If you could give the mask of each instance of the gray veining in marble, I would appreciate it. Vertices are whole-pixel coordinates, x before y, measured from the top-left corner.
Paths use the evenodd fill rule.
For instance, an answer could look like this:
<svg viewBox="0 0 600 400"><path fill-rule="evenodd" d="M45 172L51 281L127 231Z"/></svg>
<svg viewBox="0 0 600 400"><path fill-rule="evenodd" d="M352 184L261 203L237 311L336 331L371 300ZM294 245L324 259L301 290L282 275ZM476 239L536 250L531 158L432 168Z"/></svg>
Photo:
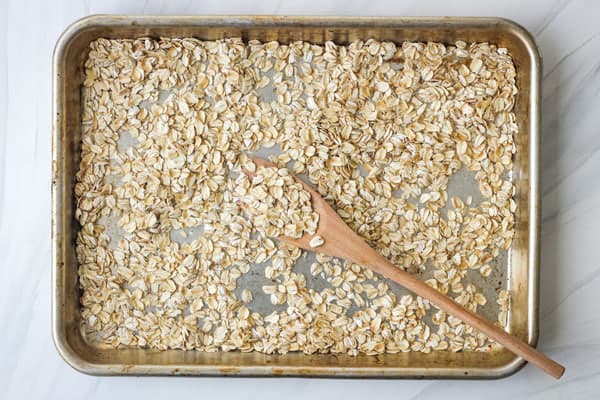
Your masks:
<svg viewBox="0 0 600 400"><path fill-rule="evenodd" d="M521 0L485 1L465 0L378 1L374 0L219 1L31 0L0 0L0 381L0 399L117 398L189 398L254 399L323 398L325 392L330 399L394 398L411 399L585 399L600 398L600 223L600 2L579 0L525 1ZM555 381L529 366L510 378L494 381L381 381L342 380L174 378L100 378L83 375L69 368L55 352L50 334L50 157L51 52L58 35L68 24L85 15L97 13L172 14L455 15L503 16L517 21L533 32L544 57L542 176L543 201L540 348L568 366L563 380Z"/></svg>

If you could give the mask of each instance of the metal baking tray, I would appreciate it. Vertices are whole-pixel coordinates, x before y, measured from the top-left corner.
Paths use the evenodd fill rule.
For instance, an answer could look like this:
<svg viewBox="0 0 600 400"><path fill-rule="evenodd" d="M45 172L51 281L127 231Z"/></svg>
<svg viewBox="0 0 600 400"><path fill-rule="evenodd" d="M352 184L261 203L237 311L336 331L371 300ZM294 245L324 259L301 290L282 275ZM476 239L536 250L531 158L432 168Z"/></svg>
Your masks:
<svg viewBox="0 0 600 400"><path fill-rule="evenodd" d="M57 349L66 362L79 371L100 375L209 375L274 376L458 378L499 378L513 373L525 365L523 360L504 349L493 352L435 352L428 354L414 352L373 356L361 355L354 357L345 355L289 353L285 355L231 352L211 353L175 350L163 351L137 348L117 349L98 348L87 343L80 332L80 310L75 238L79 226L75 219L74 182L80 156L83 66L90 42L98 38L191 37L208 40L236 37L266 41L277 40L283 43L300 40L320 43L329 40L339 43L371 38L396 42L413 41L453 43L458 40L469 42L490 42L509 49L516 63L518 92L515 111L519 128L513 175L517 190L516 198L518 206L514 241L502 267L502 283L512 294L508 328L512 334L532 345L536 345L538 333L539 215L539 139L541 58L532 37L525 29L510 21L498 18L310 17L248 16L98 16L85 17L67 28L59 39L54 52L53 91L52 238L52 332Z"/></svg>

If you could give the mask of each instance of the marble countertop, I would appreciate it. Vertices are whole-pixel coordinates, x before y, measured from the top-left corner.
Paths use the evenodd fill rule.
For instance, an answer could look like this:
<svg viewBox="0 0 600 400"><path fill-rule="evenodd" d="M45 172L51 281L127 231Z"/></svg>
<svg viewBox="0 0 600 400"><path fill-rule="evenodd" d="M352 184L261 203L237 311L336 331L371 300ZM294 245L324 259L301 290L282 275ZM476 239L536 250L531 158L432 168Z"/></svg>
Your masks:
<svg viewBox="0 0 600 400"><path fill-rule="evenodd" d="M600 245L600 183L600 23L600 2L571 0L524 1L510 0L488 2L469 0L378 1L374 0L236 1L194 2L190 0L138 1L0 0L0 273L0 399L119 398L159 399L192 396L197 398L248 399L336 398L467 399L505 399L509 398L570 399L600 398ZM533 33L544 58L543 86L542 181L543 204L540 331L540 349L566 365L566 375L558 382L529 366L510 378L493 381L380 380L171 378L93 377L76 372L60 358L53 345L50 332L50 266L51 52L58 36L68 24L81 17L95 13L154 14L407 15L454 15L503 16L519 22Z"/></svg>

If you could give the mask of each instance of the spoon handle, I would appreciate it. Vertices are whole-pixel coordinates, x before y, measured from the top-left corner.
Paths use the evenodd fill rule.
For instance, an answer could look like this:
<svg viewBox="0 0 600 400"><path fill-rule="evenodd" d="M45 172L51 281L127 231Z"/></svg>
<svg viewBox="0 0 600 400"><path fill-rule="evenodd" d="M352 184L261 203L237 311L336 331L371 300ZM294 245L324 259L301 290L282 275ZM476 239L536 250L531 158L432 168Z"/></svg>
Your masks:
<svg viewBox="0 0 600 400"><path fill-rule="evenodd" d="M368 255L365 254L367 263L374 270L427 300L449 314L461 320L504 346L515 354L530 362L558 380L563 375L565 368L539 351L513 336L474 313L466 309L445 295L404 271L391 264L387 259L372 248Z"/></svg>

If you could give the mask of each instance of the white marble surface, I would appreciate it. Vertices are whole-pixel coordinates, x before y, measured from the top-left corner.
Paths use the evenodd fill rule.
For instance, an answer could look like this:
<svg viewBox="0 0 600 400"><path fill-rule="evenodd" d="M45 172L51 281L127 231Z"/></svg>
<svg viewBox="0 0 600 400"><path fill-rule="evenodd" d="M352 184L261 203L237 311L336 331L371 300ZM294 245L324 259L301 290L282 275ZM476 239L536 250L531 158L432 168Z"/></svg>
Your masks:
<svg viewBox="0 0 600 400"><path fill-rule="evenodd" d="M0 399L111 398L121 397L147 399L189 396L197 398L244 399L338 398L465 399L505 399L509 398L570 399L600 398L600 245L600 43L600 2L570 0L526 1L427 0L413 1L340 0L288 1L134 1L0 0L0 381ZM220 14L481 15L509 17L533 31L544 58L543 103L543 208L541 298L541 349L568 366L563 380L555 381L529 366L510 378L494 381L404 381L301 379L137 378L101 378L82 375L65 364L54 349L50 333L50 233L51 53L58 35L67 25L82 16L97 13L149 14Z"/></svg>

